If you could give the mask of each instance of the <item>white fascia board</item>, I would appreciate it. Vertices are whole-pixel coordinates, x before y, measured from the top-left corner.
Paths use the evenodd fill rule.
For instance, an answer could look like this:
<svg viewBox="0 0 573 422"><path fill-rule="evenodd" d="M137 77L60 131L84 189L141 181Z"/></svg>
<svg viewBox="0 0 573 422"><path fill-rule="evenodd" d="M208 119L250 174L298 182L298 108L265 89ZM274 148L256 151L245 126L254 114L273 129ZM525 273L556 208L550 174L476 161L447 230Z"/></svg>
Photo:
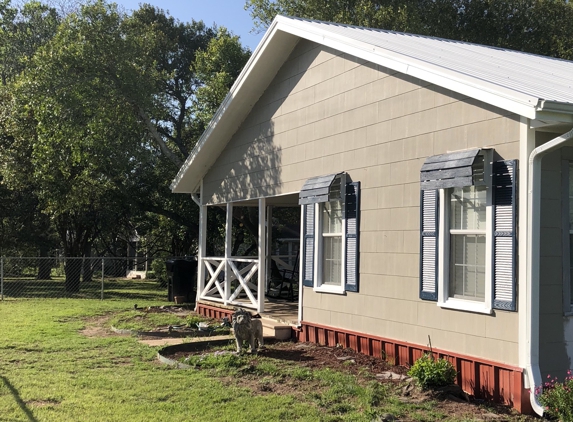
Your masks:
<svg viewBox="0 0 573 422"><path fill-rule="evenodd" d="M295 35L388 68L404 74L410 75L424 81L437 85L525 117L535 119L539 98L508 89L504 87L481 80L419 60L375 46L317 29L313 31L299 22L291 20L284 22L280 27Z"/></svg>
<svg viewBox="0 0 573 422"><path fill-rule="evenodd" d="M201 179L213 164L227 143L271 81L278 69L277 63L282 65L296 44L295 37L287 33L277 35L279 23L276 19L271 25L258 46L255 50L212 119L176 176L170 186L173 193L192 193L197 191Z"/></svg>

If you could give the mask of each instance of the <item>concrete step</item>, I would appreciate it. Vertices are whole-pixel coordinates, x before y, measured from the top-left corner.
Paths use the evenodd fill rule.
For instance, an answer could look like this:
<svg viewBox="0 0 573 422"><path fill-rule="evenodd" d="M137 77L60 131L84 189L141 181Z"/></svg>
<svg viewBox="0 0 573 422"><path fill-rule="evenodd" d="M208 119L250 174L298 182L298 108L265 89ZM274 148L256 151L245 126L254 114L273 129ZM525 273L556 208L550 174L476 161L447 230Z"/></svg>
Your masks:
<svg viewBox="0 0 573 422"><path fill-rule="evenodd" d="M292 336L292 328L290 325L286 324L267 318L260 318L263 326L263 336L273 337L279 340L290 340Z"/></svg>

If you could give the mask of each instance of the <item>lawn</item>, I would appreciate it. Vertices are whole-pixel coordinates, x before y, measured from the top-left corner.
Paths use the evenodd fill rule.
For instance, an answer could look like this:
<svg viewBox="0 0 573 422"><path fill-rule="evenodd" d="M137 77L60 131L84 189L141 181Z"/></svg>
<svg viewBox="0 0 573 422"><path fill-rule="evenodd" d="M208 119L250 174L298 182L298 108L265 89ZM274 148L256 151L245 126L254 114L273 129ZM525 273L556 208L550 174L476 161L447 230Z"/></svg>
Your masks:
<svg viewBox="0 0 573 422"><path fill-rule="evenodd" d="M436 402L403 403L393 389L376 381L365 372L357 376L328 368L312 368L297 362L278 359L279 353L267 353L268 357L224 355L219 361L209 358L192 361L197 368L187 370L175 369L158 363L157 350L139 343L137 337L112 335L86 336L82 329L104 321L130 320L128 311L133 308L133 300L40 299L0 301L0 421L250 421L370 421L385 413L399 415L401 420L435 421L442 420L477 420L468 415L452 417L435 406ZM139 307L150 306L151 302L137 302ZM499 416L497 420L509 420L510 416Z"/></svg>

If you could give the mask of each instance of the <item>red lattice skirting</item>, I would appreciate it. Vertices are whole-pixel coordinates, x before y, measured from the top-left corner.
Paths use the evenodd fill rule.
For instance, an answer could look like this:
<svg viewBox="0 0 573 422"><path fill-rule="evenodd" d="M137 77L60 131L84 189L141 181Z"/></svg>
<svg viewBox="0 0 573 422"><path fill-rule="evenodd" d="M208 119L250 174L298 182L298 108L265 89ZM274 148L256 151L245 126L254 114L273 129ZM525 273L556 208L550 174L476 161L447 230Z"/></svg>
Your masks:
<svg viewBox="0 0 573 422"><path fill-rule="evenodd" d="M458 371L457 383L468 393L478 398L505 404L511 406L521 413L532 414L528 390L524 388L524 376L523 369L486 360L433 348L433 352L439 356L448 359ZM362 333L317 324L303 321L299 329L293 329L293 339L302 342L309 342L332 347L339 345L370 356L378 357L397 365L411 365L426 352L430 352L428 347L399 341ZM198 302L196 311L203 316L219 319L231 316L234 311Z"/></svg>

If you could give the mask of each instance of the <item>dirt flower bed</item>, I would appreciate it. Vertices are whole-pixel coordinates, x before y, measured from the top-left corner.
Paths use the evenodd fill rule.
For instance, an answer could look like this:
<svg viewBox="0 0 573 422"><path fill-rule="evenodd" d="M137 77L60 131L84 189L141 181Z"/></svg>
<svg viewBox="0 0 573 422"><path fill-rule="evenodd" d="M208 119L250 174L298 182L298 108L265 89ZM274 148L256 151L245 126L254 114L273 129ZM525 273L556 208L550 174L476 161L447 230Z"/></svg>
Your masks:
<svg viewBox="0 0 573 422"><path fill-rule="evenodd" d="M350 349L325 347L307 343L279 342L268 345L254 355L246 354L247 364L238 369L238 373L232 376L218 375L226 386L240 386L251 389L255 394L275 394L284 395L288 394L303 398L310 394L319 395L325 391L326 387L319 377L298 377L291 372L295 364L298 369L307 369L311 371L327 370L353 376L359 385L366 385L375 381L389 388L394 398L405 404L417 405L430 403L434 413L446 415L448 420L487 421L515 421L532 422L540 419L518 414L508 407L475 399L462 392L456 385L437 391L422 391L415 385L415 381L407 376L408 368L403 366L393 366L380 359L358 353ZM198 356L211 353L204 351L178 352L164 356L181 362L193 355ZM395 416L387 413L388 420L412 421L417 420L429 420L417 413L413 417ZM276 365L276 370L267 370L269 363ZM196 369L201 370L200 364Z"/></svg>

